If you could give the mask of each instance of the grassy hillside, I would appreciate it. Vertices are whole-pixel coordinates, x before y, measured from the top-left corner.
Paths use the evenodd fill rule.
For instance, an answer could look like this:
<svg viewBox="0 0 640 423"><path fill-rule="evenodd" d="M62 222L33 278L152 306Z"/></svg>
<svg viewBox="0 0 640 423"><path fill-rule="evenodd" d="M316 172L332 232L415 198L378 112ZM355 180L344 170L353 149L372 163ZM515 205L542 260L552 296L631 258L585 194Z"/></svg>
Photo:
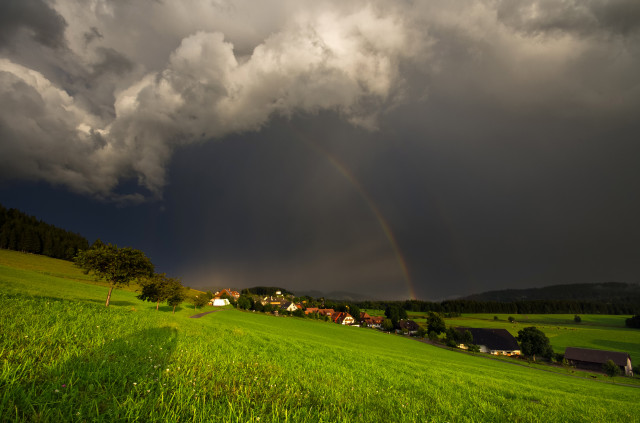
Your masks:
<svg viewBox="0 0 640 423"><path fill-rule="evenodd" d="M631 316L591 315L581 315L582 322L578 324L573 321L575 315L514 315L516 322L512 324L507 321L509 315L498 315L499 321L493 320L494 314L466 314L461 317L446 319L447 325L477 327L504 328L517 337L518 331L528 326L535 326L542 330L549 338L554 351L562 354L567 346L628 352L631 356L634 365L640 362L640 330L627 328L624 324L626 318Z"/></svg>
<svg viewBox="0 0 640 423"><path fill-rule="evenodd" d="M2 261L0 269L0 421L192 421L311 422L436 421L637 421L640 411L640 389L573 378L436 348L410 339L366 329L346 327L323 322L225 310L212 313L200 319L188 319L193 311L182 306L174 316L166 306L156 313L153 304L139 302L133 292L116 291L110 308L103 307L105 288L50 274L44 269L17 269Z"/></svg>

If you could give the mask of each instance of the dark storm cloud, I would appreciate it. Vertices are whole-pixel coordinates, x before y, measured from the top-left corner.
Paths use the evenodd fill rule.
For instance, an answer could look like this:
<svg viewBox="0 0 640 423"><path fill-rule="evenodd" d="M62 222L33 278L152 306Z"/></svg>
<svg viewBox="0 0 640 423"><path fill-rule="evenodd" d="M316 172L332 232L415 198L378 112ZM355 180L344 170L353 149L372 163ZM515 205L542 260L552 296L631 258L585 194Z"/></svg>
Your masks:
<svg viewBox="0 0 640 423"><path fill-rule="evenodd" d="M602 32L625 35L636 33L640 28L640 5L637 1L629 0L595 1L581 1L567 0L563 1L543 0L517 0L513 1L501 1L497 7L498 19L518 31L534 35L550 32L574 32L584 36L598 35Z"/></svg>
<svg viewBox="0 0 640 423"><path fill-rule="evenodd" d="M8 45L19 30L27 31L38 42L49 47L56 48L65 46L66 42L64 36L66 25L65 19L53 9L44 1L39 0L5 0L0 5L0 47Z"/></svg>
<svg viewBox="0 0 640 423"><path fill-rule="evenodd" d="M357 126L376 130L383 114L402 104L442 93L444 101L462 101L500 109L517 107L527 114L552 107L582 116L601 113L630 113L638 105L637 70L638 57L629 38L635 33L637 8L633 3L520 1L516 2L441 2L390 5L373 1L339 6L333 2L307 4L290 1L256 8L250 1L216 6L197 0L184 3L152 2L132 3L97 2L91 9L61 0L53 12L47 5L31 2L19 7L12 2L13 29L29 24L69 47L60 56L41 51L36 56L28 45L5 58L3 71L12 73L39 92L31 76L69 95L67 104L48 103L45 114L56 115L73 108L64 119L75 132L71 145L86 145L75 153L83 156L100 178L65 163L77 176L74 183L35 171L29 177L66 185L108 199L123 178L136 177L144 191L160 197L166 181L166 166L176 148L192 143L260 129L274 117L331 111ZM539 39L515 36L555 30L569 35ZM100 149L86 148L96 132L105 142ZM52 13L60 16L52 27L36 24ZM620 35L610 39L589 37L605 29ZM46 143L66 143L65 138L55 138ZM19 86L2 87L7 92Z"/></svg>
<svg viewBox="0 0 640 423"><path fill-rule="evenodd" d="M171 233L148 248L190 274L195 268L224 285L283 284L288 287L338 289L344 285L397 298L408 295L397 253L372 207L387 224L421 297L434 299L491 288L574 281L630 280L639 269L630 261L640 232L632 216L640 211L634 188L640 178L635 162L640 104L640 60L637 1L439 1L391 4L387 2L217 2L92 2L92 6L61 0L51 6L67 25L57 28L62 41L40 44L32 19L16 17L2 36L17 48L4 49L0 61L0 166L2 177L44 181L103 199L138 202L164 196L165 219L156 231ZM164 245L176 245L179 252L156 250ZM48 17L51 7L38 8L37 14Z"/></svg>

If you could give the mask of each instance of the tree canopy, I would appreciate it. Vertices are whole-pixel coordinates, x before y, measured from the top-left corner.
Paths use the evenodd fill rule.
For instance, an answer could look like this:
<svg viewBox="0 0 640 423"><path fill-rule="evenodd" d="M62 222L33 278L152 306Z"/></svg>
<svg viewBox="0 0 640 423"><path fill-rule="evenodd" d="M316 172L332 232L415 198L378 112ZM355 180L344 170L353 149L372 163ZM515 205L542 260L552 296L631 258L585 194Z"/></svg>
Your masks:
<svg viewBox="0 0 640 423"><path fill-rule="evenodd" d="M154 267L150 260L146 257L142 251L127 247L120 248L111 244L104 244L100 242L93 245L90 249L79 252L75 258L75 264L82 269L87 274L91 273L100 278L106 280L110 286L105 306L109 306L112 291L114 287L119 287L128 285L134 279L151 277L153 275Z"/></svg>
<svg viewBox="0 0 640 423"><path fill-rule="evenodd" d="M64 230L46 223L15 209L7 209L0 205L0 248L37 254L65 260L72 260L78 251L90 248L87 240L79 234Z"/></svg>
<svg viewBox="0 0 640 423"><path fill-rule="evenodd" d="M532 357L535 362L537 354L548 359L553 353L553 351L548 338L544 333L535 327L526 327L518 332L518 336L516 338L520 344L523 354L528 357Z"/></svg>
<svg viewBox="0 0 640 423"><path fill-rule="evenodd" d="M141 281L141 293L136 297L141 300L146 301L156 302L156 309L159 310L159 303L167 300L172 294L174 285L176 284L181 287L181 283L178 279L167 277L165 273L160 274L154 274L151 278Z"/></svg>
<svg viewBox="0 0 640 423"><path fill-rule="evenodd" d="M443 318L439 313L429 312L427 319L427 331L430 332L432 331L438 334L445 332L446 328L445 322Z"/></svg>

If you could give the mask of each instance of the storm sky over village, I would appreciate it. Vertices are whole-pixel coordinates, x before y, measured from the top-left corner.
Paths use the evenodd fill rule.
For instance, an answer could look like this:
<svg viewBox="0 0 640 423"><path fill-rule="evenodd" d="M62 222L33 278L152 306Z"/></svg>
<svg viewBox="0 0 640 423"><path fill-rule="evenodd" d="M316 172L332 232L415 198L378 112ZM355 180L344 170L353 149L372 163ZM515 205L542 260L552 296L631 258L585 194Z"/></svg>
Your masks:
<svg viewBox="0 0 640 423"><path fill-rule="evenodd" d="M490 290L600 281L640 282L640 5L637 0L335 1L226 1L222 0L134 1L7 0L0 3L0 202L88 238L141 249L152 259L158 271L182 278L185 285L201 288L279 286L298 292L352 292L368 298L437 300Z"/></svg>

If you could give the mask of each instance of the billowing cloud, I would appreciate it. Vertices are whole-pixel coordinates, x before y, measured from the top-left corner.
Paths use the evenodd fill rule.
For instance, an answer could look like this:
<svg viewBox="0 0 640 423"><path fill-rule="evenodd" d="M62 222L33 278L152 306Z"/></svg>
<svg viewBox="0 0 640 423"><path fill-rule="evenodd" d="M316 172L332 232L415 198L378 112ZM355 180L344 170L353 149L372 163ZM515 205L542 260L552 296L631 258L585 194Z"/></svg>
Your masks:
<svg viewBox="0 0 640 423"><path fill-rule="evenodd" d="M136 66L115 48L101 45L87 51L87 46L106 39L108 32L91 25L83 34L82 43L69 39L69 46L77 45L79 50L73 52L85 68L81 75L88 87L79 88L74 97L75 82L59 87L43 74L7 59L2 61L2 83L4 134L3 149L7 174L65 184L75 190L110 197L123 178L136 177L140 185L158 197L165 182L165 166L176 146L223 136L230 133L260 129L274 114L289 116L296 113L315 113L321 110L333 110L357 125L374 127L376 113L394 101L400 79L398 62L409 54L407 34L399 17L383 15L371 6L340 14L328 11L312 14L297 13L293 19L255 46L250 55L239 58L224 33L196 30L181 39L162 69L147 72L138 79L130 78ZM10 162L32 163L21 170L11 168ZM94 90L103 101L101 105L89 99ZM126 86L113 80L120 76L128 82ZM103 92L105 84L111 89L113 98ZM47 154L46 146L51 146L57 154ZM112 119L101 107L112 110Z"/></svg>
<svg viewBox="0 0 640 423"><path fill-rule="evenodd" d="M160 197L167 181L166 168L175 149L187 144L220 138L232 133L258 130L275 117L331 111L357 126L375 130L383 113L403 101L422 101L432 96L514 110L551 109L581 115L631 115L639 103L637 68L638 6L633 1L591 2L528 0L508 2L480 1L475 2L449 1L392 5L371 0L345 5L339 2L211 2L200 0L177 2L127 2L93 1L90 6L63 0L51 3L33 0L3 4L3 19L9 21L0 32L0 82L1 118L0 162L2 177L42 180L103 198L138 201L147 196ZM134 179L141 192L120 193L121 183Z"/></svg>

